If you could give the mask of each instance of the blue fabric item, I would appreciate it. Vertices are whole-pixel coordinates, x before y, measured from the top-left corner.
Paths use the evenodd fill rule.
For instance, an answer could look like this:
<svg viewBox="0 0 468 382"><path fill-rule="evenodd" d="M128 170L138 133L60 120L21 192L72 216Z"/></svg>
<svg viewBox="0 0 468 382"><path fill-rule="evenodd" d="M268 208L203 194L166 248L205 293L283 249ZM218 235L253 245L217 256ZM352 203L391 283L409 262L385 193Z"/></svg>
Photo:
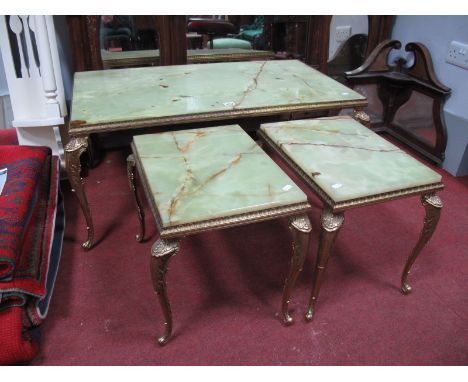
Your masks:
<svg viewBox="0 0 468 382"><path fill-rule="evenodd" d="M47 314L52 295L57 273L58 271L62 248L65 226L65 219L64 200L61 192L59 188L58 195L57 208L55 220L55 227L50 258L49 261L49 270L47 275L46 286L47 294L38 304L38 313L43 320Z"/></svg>

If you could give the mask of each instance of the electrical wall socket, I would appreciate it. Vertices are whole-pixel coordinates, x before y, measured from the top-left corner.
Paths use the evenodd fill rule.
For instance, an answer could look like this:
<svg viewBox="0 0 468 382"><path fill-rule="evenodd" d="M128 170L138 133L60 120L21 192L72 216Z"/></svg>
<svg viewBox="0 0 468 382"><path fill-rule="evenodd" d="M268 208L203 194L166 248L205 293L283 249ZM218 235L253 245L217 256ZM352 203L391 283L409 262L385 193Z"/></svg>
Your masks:
<svg viewBox="0 0 468 382"><path fill-rule="evenodd" d="M446 59L446 62L463 68L468 70L468 45L457 41L451 41L450 45Z"/></svg>
<svg viewBox="0 0 468 382"><path fill-rule="evenodd" d="M335 36L336 43L337 42L342 42L347 40L351 35L351 33L352 27L348 25L349 26L340 26L336 27Z"/></svg>

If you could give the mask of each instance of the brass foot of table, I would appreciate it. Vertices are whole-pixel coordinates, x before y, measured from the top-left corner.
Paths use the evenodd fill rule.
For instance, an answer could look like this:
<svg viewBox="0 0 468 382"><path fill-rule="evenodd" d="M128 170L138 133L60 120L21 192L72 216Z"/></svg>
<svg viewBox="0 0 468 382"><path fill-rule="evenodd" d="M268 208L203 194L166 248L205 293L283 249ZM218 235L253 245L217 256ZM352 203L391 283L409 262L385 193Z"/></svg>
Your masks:
<svg viewBox="0 0 468 382"><path fill-rule="evenodd" d="M94 231L93 223L88 203L84 189L83 181L80 174L81 170L80 157L86 150L88 146L88 137L81 137L79 138L72 138L65 148L65 159L66 169L71 186L79 201L79 203L85 217L87 225L87 240L82 243L82 247L86 250L90 249L93 245Z"/></svg>
<svg viewBox="0 0 468 382"><path fill-rule="evenodd" d="M135 235L137 242L142 242L144 238L145 234L144 210L143 210L141 201L137 190L135 176L135 164L136 166L135 160L133 154L130 154L127 159L127 172L129 184L130 187L133 192L134 200L137 211L140 227L140 231Z"/></svg>
<svg viewBox="0 0 468 382"><path fill-rule="evenodd" d="M405 295L406 295L410 294L412 290L411 286L407 283L402 283L401 290L401 292Z"/></svg>
<svg viewBox="0 0 468 382"><path fill-rule="evenodd" d="M327 265L330 254L331 254L336 237L344 221L344 215L341 213L334 213L328 210L323 210L321 217L321 228L319 245L315 269L314 268L313 282L313 286L307 310L305 317L306 321L311 321L314 315L315 307L320 290L323 275Z"/></svg>
<svg viewBox="0 0 468 382"><path fill-rule="evenodd" d="M292 291L303 266L308 251L309 245L310 233L312 230L308 215L300 215L289 218L289 227L291 231L293 239L293 253L291 259L289 272L284 285L282 304L282 309L283 321L285 325L290 325L294 322L289 312L289 302Z"/></svg>
<svg viewBox="0 0 468 382"><path fill-rule="evenodd" d="M366 127L369 128L371 127L371 123L370 116L362 110L354 110L353 117L356 121L360 123Z"/></svg>
<svg viewBox="0 0 468 382"><path fill-rule="evenodd" d="M158 340L159 345L163 346L170 340L172 332L172 315L171 308L166 289L166 275L169 259L179 251L179 240L175 239L170 240L160 239L153 244L151 251L151 257L150 268L154 291L158 296L164 318L164 333Z"/></svg>
<svg viewBox="0 0 468 382"><path fill-rule="evenodd" d="M407 296L412 290L411 286L406 282L411 268L415 261L426 244L432 236L437 226L443 204L440 198L434 194L422 195L421 200L426 212L424 220L424 225L417 243L407 260L401 279L401 292Z"/></svg>
<svg viewBox="0 0 468 382"><path fill-rule="evenodd" d="M308 308L307 312L305 316L306 321L311 321L313 318L314 313L314 309L312 308Z"/></svg>

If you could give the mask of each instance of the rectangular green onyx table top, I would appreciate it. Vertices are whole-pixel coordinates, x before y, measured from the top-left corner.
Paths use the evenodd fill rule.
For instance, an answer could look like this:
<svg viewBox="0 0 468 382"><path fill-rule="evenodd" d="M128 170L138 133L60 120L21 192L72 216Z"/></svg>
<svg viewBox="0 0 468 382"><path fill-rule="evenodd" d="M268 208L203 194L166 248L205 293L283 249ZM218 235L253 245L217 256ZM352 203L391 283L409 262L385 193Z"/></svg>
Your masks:
<svg viewBox="0 0 468 382"><path fill-rule="evenodd" d="M283 207L307 203L307 197L259 146L237 125L187 130L135 136L133 144L134 153L143 170L147 191L153 205L157 209L162 227L168 227Z"/></svg>
<svg viewBox="0 0 468 382"><path fill-rule="evenodd" d="M135 68L81 72L75 74L70 131L72 136L93 132L172 124L170 123L220 120L241 117L279 114L287 112L360 106L368 104L364 97L323 74L296 60L279 60L277 61L255 61Z"/></svg>
<svg viewBox="0 0 468 382"><path fill-rule="evenodd" d="M257 59L272 59L275 57L272 51L255 50L235 48L224 48L220 49L187 49L187 58L188 62L198 62L220 60L225 60L241 58L244 60L257 57ZM110 52L106 50L101 50L101 55L104 66L112 67L127 66L133 66L145 64L158 64L160 53L158 49L154 50L138 50L132 51Z"/></svg>
<svg viewBox="0 0 468 382"><path fill-rule="evenodd" d="M341 202L433 184L441 183L441 176L353 119L349 117L333 117L310 120L303 120L266 124L261 125L260 130L268 139L275 146L300 168L310 180L315 184L334 202Z"/></svg>

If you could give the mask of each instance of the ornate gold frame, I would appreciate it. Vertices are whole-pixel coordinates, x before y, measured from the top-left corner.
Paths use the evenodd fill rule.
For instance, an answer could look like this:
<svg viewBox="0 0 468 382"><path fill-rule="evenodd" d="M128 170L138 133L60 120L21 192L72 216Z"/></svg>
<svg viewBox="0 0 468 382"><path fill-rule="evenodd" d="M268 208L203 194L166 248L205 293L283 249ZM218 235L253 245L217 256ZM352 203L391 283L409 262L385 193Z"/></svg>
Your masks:
<svg viewBox="0 0 468 382"><path fill-rule="evenodd" d="M167 227L163 227L161 219L156 205L148 187L148 181L136 149L133 143L131 145L133 155L138 172L142 178L142 185L153 215L155 219L158 230L162 239L179 238L183 236L210 230L217 229L226 228L278 218L278 217L295 215L307 212L311 207L308 202L258 211L219 218L193 223L184 224Z"/></svg>
<svg viewBox="0 0 468 382"><path fill-rule="evenodd" d="M191 56L187 55L187 60L189 64L201 63L228 62L242 61L267 60L271 60L275 58L274 52L262 51L256 51L252 50L247 53L223 53L212 55L195 55Z"/></svg>
<svg viewBox="0 0 468 382"><path fill-rule="evenodd" d="M361 108L367 106L367 99L357 100L301 104L286 105L280 106L245 109L233 109L225 111L206 112L202 113L186 114L175 116L168 116L153 118L149 118L138 120L131 120L103 123L87 124L87 121L70 121L69 134L74 137L81 136L86 136L92 133L97 133L141 128L148 127L164 126L174 124L215 121L220 121L238 118L272 115L288 113L336 109L349 108Z"/></svg>
<svg viewBox="0 0 468 382"><path fill-rule="evenodd" d="M148 56L146 57L124 58L120 58L102 59L104 69L113 69L130 67L149 66L158 66L160 60L159 56Z"/></svg>
<svg viewBox="0 0 468 382"><path fill-rule="evenodd" d="M358 198L344 201L345 202L335 202L291 159L260 129L258 134L267 144L270 148L284 160L307 185L311 187L318 197L327 205L328 205L333 213L340 212L352 208L379 203L385 201L397 199L408 196L415 195L424 194L444 189L444 184L440 182L431 184L408 188L385 193L378 194L367 197Z"/></svg>
<svg viewBox="0 0 468 382"><path fill-rule="evenodd" d="M222 53L209 55L205 54L201 54L187 55L187 63L190 64L206 63L229 62L245 61L264 60L272 60L276 58L274 52L262 51L253 51L253 50L248 53ZM128 67L145 66L158 66L160 61L160 56L142 56L144 57L126 58L120 58L102 59L104 69L108 69Z"/></svg>

